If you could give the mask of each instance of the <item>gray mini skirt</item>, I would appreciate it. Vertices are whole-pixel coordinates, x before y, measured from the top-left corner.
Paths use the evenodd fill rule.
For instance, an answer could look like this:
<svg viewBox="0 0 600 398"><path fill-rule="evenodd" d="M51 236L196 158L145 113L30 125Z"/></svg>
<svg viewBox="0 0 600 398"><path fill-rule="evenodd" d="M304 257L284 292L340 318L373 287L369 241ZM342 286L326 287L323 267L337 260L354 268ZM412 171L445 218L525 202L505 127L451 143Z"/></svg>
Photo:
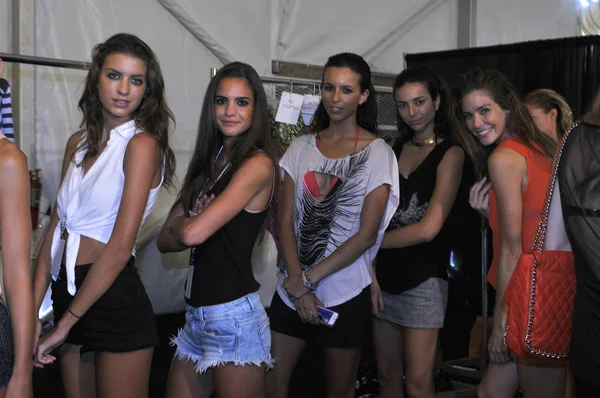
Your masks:
<svg viewBox="0 0 600 398"><path fill-rule="evenodd" d="M393 323L403 327L421 329L438 329L443 327L448 297L448 281L438 278L431 278L414 288L399 294L392 294L382 291L385 311L379 311L379 318Z"/></svg>

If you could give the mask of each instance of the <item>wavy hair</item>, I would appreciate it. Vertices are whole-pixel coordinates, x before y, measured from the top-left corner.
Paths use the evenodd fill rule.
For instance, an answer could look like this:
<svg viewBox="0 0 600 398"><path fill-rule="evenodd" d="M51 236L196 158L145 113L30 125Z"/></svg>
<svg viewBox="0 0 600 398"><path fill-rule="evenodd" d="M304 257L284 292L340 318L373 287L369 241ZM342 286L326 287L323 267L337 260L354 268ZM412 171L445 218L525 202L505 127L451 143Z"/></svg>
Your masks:
<svg viewBox="0 0 600 398"><path fill-rule="evenodd" d="M549 114L553 109L557 111L556 126L557 137L559 141L570 128L573 124L572 119L572 112L566 100L559 94L553 90L549 89L539 89L529 92L525 97L524 102L542 110L544 114Z"/></svg>
<svg viewBox="0 0 600 398"><path fill-rule="evenodd" d="M550 162L554 156L557 145L551 138L538 129L524 104L521 100L515 88L502 73L494 70L486 70L476 69L458 76L457 82L451 91L452 105L450 116L451 127L456 134L459 141L472 160L476 171L479 177L488 176L487 159L489 152L485 150L479 141L467 128L462 109L462 99L473 91L484 91L502 109L508 112L505 125L505 131L514 134L514 139L527 146L542 158Z"/></svg>
<svg viewBox="0 0 600 398"><path fill-rule="evenodd" d="M78 149L86 148L86 156L97 156L104 131L105 121L104 113L105 109L99 98L98 83L101 71L106 57L112 54L124 54L141 60L145 63L147 70L146 75L147 81L146 90L139 106L132 115L137 128L153 136L158 142L161 155L161 162L164 166L164 185L172 188L172 180L176 165L174 153L169 145L168 133L170 121L175 122L174 116L167 103L165 96L164 80L158 60L155 54L147 44L136 36L131 34L120 33L97 45L93 48L91 67L87 75L83 92L78 104L83 116L80 127L86 129L85 140L80 145Z"/></svg>
<svg viewBox="0 0 600 398"><path fill-rule="evenodd" d="M371 71L367 62L359 55L352 53L340 53L330 57L324 67L321 81L323 83L326 70L331 67L336 67L340 68L345 67L356 73L359 77L359 83L361 94L368 89L369 95L366 101L357 107L356 118L357 124L364 129L378 136L378 127L377 123L378 111L378 107L376 97L376 92L371 80ZM322 131L329 127L330 119L321 99L316 110L310 126L310 132L316 135Z"/></svg>
<svg viewBox="0 0 600 398"><path fill-rule="evenodd" d="M242 162L257 151L262 151L270 157L278 174L277 146L273 141L269 120L269 113L266 96L261 80L254 68L247 64L239 62L233 62L222 67L210 82L206 91L202 108L194 153L185 176L179 197L184 209L192 209L199 193L216 174L216 159L223 142L223 136L218 127L218 123L215 114L215 99L218 86L221 81L228 78L240 78L245 80L254 95L254 105L251 124L249 129L235 137L231 145L231 165L234 170L238 168ZM278 178L275 178L274 195L278 192Z"/></svg>
<svg viewBox="0 0 600 398"><path fill-rule="evenodd" d="M406 69L397 75L393 87L394 96L397 90L407 84L416 83L420 84L429 92L432 102L439 98L440 105L435 113L434 124L434 133L436 138L454 138L449 127L449 107L450 101L448 91L444 82L434 71L427 67L421 66ZM398 133L399 135L394 146L401 145L414 137L415 131L404 122L397 107L396 108L396 117Z"/></svg>

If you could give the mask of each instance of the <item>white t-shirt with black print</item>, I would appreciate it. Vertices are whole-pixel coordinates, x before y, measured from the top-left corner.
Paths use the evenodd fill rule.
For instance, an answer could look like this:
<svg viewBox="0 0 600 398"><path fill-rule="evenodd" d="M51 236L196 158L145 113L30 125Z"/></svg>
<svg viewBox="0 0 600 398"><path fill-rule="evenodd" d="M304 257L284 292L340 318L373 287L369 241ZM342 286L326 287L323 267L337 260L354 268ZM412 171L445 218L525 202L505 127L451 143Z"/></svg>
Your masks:
<svg viewBox="0 0 600 398"><path fill-rule="evenodd" d="M361 151L339 159L328 159L317 149L315 135L305 135L294 140L280 161L280 165L295 183L296 195L294 214L294 227L300 262L303 269L317 266L348 239L358 232L363 204L368 194L385 183L390 186L390 193L384 214L379 227L376 243L366 251L352 264L323 279L315 293L318 298L328 307L340 305L359 295L363 289L372 283L372 265L382 240L384 233L399 202L399 173L395 155L391 147L381 139L376 139ZM324 176L330 183L329 191L318 197L314 195L314 177L309 175ZM295 308L294 304L290 301L282 285L287 273L284 267L280 273L277 287L280 297L291 308Z"/></svg>

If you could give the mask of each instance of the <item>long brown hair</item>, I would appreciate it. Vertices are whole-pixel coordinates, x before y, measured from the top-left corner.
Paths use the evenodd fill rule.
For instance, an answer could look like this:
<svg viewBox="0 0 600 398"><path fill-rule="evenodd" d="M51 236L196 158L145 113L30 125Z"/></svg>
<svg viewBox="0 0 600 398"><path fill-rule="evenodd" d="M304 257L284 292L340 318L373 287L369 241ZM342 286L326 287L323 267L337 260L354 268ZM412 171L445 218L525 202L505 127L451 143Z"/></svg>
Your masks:
<svg viewBox="0 0 600 398"><path fill-rule="evenodd" d="M164 186L172 187L172 180L175 169L175 156L169 145L168 133L170 121L175 122L174 116L166 102L164 81L157 57L148 45L136 36L130 34L120 33L109 38L106 42L96 45L92 52L92 62L85 81L85 86L78 107L83 115L81 125L86 131L84 142L80 144L79 149L86 148L86 155L95 156L98 152L104 129L104 108L99 98L98 83L103 64L107 56L113 54L125 54L142 60L147 68L147 86L143 99L133 115L137 128L153 136L158 142L161 154L161 164L164 164Z"/></svg>
<svg viewBox="0 0 600 398"><path fill-rule="evenodd" d="M197 139L193 156L184 179L179 197L184 209L192 209L196 201L197 196L215 174L216 160L217 155L223 143L223 136L219 129L215 114L214 102L219 83L225 78L241 78L245 80L252 91L254 96L254 106L251 125L249 129L235 137L231 145L231 165L233 170L237 169L242 162L258 150L267 154L272 160L278 176L278 162L269 123L269 114L266 96L261 80L256 71L250 65L239 62L233 62L221 68L210 82L205 95L201 113ZM279 178L275 178L274 195L278 193L278 184Z"/></svg>
<svg viewBox="0 0 600 398"><path fill-rule="evenodd" d="M343 67L347 68L358 75L361 94L368 89L369 95L366 101L362 104L358 106L356 114L356 121L359 126L377 136L379 135L377 122L378 112L378 107L375 89L371 79L371 71L367 62L359 55L352 53L340 53L330 57L324 67L322 75L322 84L324 81L325 72L328 68L335 67L341 68ZM322 131L329 127L330 119L321 99L313 117L310 127L310 132L317 135Z"/></svg>
<svg viewBox="0 0 600 398"><path fill-rule="evenodd" d="M476 171L480 177L488 176L487 159L489 152L484 148L476 137L467 129L462 110L462 101L465 96L474 91L480 90L484 92L504 110L508 112L505 127L505 132L513 134L515 139L528 147L541 157L550 162L556 151L556 143L549 137L538 129L524 104L520 99L515 88L504 75L497 71L476 69L458 76L457 82L451 91L452 105L452 112L450 112L450 119L451 125L463 147L472 160Z"/></svg>
<svg viewBox="0 0 600 398"><path fill-rule="evenodd" d="M556 126L557 137L559 141L570 128L572 125L572 113L570 108L565 99L559 94L553 90L549 89L539 89L531 91L527 94L523 103L532 105L537 108L540 108L546 115L554 109L557 111Z"/></svg>

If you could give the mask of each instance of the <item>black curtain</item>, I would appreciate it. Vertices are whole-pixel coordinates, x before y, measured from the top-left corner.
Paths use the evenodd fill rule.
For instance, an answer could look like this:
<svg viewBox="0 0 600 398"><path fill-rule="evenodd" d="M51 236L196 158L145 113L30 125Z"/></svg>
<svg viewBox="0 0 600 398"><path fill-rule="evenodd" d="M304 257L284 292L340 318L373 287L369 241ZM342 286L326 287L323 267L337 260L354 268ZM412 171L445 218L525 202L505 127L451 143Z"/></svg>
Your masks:
<svg viewBox="0 0 600 398"><path fill-rule="evenodd" d="M426 65L433 69L451 85L455 76L474 68L495 69L503 73L516 87L522 95L536 88L550 88L562 95L571 107L575 120L587 112L600 85L600 36L586 36L582 37L526 42L514 44L456 50L405 55L407 67Z"/></svg>

